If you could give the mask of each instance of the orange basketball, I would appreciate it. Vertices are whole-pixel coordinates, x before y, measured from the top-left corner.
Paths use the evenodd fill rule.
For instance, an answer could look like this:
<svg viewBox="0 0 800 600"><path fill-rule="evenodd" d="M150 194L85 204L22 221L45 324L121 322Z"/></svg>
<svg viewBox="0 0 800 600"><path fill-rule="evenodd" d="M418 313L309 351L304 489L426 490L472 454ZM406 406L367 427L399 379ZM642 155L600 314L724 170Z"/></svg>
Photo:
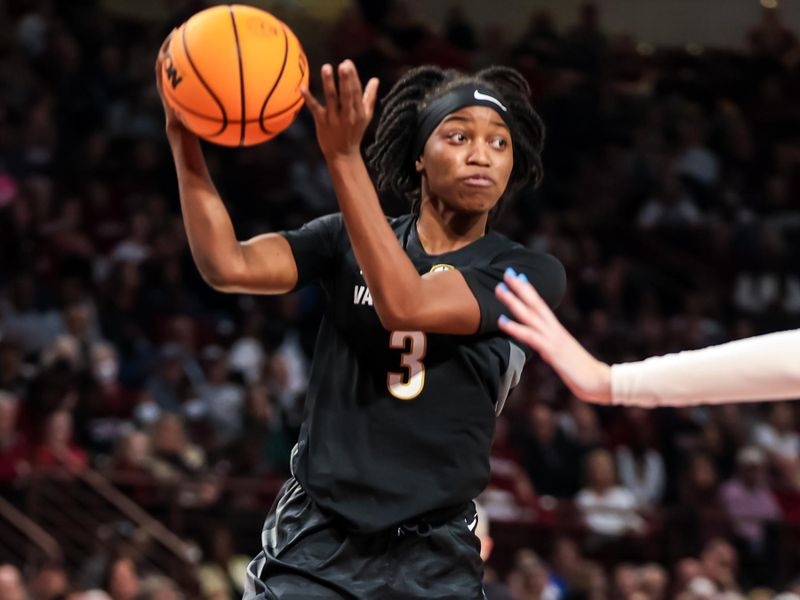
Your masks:
<svg viewBox="0 0 800 600"><path fill-rule="evenodd" d="M267 12L253 7L241 5L221 5L204 10L192 16L174 32L167 48L161 74L164 97L188 129L208 141L227 146L248 146L263 142L275 136L290 125L303 105L299 87L308 85L308 63L298 39L285 24Z"/></svg>

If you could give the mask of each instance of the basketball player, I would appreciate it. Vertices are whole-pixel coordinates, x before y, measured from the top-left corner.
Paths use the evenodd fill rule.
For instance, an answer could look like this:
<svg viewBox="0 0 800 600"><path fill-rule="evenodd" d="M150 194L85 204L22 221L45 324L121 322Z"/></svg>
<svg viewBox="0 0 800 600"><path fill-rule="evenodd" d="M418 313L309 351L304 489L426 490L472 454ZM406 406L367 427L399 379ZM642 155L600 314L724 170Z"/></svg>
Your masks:
<svg viewBox="0 0 800 600"><path fill-rule="evenodd" d="M562 265L551 256L532 252L489 229L492 217L515 191L540 179L543 125L530 103L530 88L517 71L496 66L469 76L432 67L412 69L387 93L375 140L368 152L379 185L411 199L412 213L396 219L385 218L359 148L376 103L377 80L371 80L364 90L351 60L338 65L338 89L331 64L322 67L324 106L305 91L303 96L314 117L318 141L330 171L342 212L313 220L297 230L264 234L246 241L237 241L228 213L209 176L199 142L166 106L166 129L176 165L184 223L195 262L206 281L219 291L255 294L282 294L313 282L322 285L328 302L314 353L303 424L291 461L293 476L286 482L264 524L261 553L249 564L245 599L480 599L482 569L472 500L487 485L494 418L518 379L526 357L523 346L511 341L496 325L503 308L493 291L509 264L520 269L553 307L561 300L566 282Z"/></svg>
<svg viewBox="0 0 800 600"><path fill-rule="evenodd" d="M594 358L562 325L523 274L518 275L511 269L505 274L504 283L498 284L496 292L519 322L501 316L498 323L501 329L521 342L535 349L556 371L573 393L581 399L596 403L650 407L793 399L800 398L800 329L753 337L706 348L610 366Z"/></svg>

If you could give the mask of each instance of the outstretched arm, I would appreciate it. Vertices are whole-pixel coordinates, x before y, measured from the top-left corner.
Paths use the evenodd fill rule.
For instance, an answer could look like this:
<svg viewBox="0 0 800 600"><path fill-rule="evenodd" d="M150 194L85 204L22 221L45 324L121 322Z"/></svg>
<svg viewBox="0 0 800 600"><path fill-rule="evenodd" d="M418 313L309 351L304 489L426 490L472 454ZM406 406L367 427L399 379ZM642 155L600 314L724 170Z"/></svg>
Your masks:
<svg viewBox="0 0 800 600"><path fill-rule="evenodd" d="M162 45L156 63L156 83L161 96L166 118L166 132L176 167L183 220L193 258L204 280L219 291L269 294L282 293L292 290L297 281L297 269L289 243L282 236L272 233L259 236L241 243L237 240L229 214L210 177L198 138L183 126L173 109L164 101L161 86L162 64L166 54L170 37Z"/></svg>
<svg viewBox="0 0 800 600"><path fill-rule="evenodd" d="M517 321L501 318L499 325L502 330L538 351L576 395L582 399L599 403L649 407L664 406L682 406L713 403L792 399L800 397L800 329L755 337L697 350L650 358L643 361L619 364L610 367L591 356L563 326L531 286L511 273L507 273L502 284L496 290L499 299L507 305Z"/></svg>

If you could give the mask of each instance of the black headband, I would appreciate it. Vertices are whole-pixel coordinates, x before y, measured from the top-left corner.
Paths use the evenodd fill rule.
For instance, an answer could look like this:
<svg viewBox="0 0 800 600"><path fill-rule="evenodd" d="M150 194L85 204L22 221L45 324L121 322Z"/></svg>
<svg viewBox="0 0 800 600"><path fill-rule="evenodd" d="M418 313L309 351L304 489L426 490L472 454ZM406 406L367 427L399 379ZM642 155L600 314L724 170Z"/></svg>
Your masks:
<svg viewBox="0 0 800 600"><path fill-rule="evenodd" d="M475 84L469 83L457 87L440 97L432 101L420 114L417 121L417 130L412 148L413 152L412 156L415 160L420 156L429 137L446 116L456 111L469 106L485 106L494 110L498 113L511 130L510 115L508 109L503 102L492 93L480 89Z"/></svg>

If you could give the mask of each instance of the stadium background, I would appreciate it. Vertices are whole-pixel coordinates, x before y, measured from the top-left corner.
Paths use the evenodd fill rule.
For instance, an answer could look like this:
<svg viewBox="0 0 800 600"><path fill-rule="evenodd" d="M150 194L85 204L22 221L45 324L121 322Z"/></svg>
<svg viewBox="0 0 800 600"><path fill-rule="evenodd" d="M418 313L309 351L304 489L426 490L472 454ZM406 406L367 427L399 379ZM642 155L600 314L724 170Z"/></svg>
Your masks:
<svg viewBox="0 0 800 600"><path fill-rule="evenodd" d="M314 288L278 299L217 294L202 283L188 253L153 75L154 54L167 31L207 3L112 0L0 0L0 454L0 597L41 599L238 598L242 564L258 549L262 519L287 470L287 456L297 430L322 297ZM522 193L499 227L528 246L554 253L567 267L570 288L558 314L583 343L605 361L629 360L800 325L800 137L798 3L754 1L458 2L316 0L257 4L274 11L298 33L313 65L350 56L363 74L382 77L384 91L408 66L429 62L466 69L500 62L518 67L529 79L548 130L543 187ZM545 366L533 359L497 424L492 485L482 499L496 538L490 573L519 600L539 598L769 598L800 589L800 441L794 403L674 410L597 409L577 402ZM337 208L306 112L288 132L266 145L244 150L207 149L210 167L242 237L294 226ZM402 202L386 197L387 212L403 212Z"/></svg>

